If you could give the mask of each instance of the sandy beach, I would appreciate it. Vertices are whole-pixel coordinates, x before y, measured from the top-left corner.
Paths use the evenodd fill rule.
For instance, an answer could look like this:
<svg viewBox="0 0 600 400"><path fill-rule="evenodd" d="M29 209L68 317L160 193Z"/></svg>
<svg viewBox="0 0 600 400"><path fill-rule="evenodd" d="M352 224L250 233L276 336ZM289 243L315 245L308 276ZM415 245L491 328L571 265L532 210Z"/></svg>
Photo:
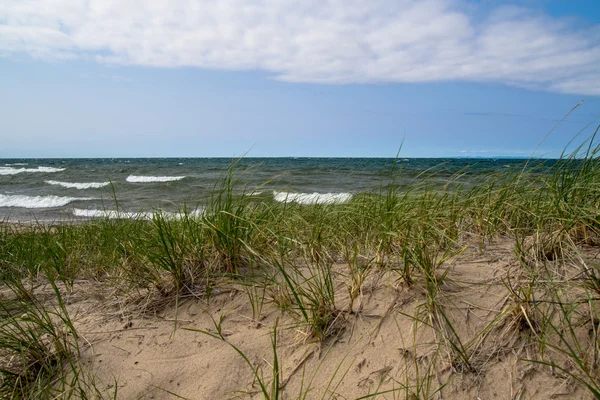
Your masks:
<svg viewBox="0 0 600 400"><path fill-rule="evenodd" d="M84 341L80 361L96 374L98 387L109 392L118 384L118 398L168 399L177 396L190 399L229 398L263 398L251 368L231 345L243 352L267 384L273 380L273 335L276 326L280 384L284 398L364 398L368 396L384 399L409 398L496 399L519 398L591 398L578 383L555 368L525 361L538 355L540 345L528 324L535 317L515 303L505 284L510 278L513 290L523 278L510 239L501 237L489 244L483 253L473 246L441 267L453 282L442 287L445 312L469 356L468 365L458 357L436 325L440 322L425 311L426 295L420 287L406 287L395 274L375 271L366 279L354 304L352 314L348 312L348 265L334 264L336 294L341 313L330 336L322 342L316 342L309 331L277 306L274 293L266 296L260 316L254 316L245 289L238 284L225 281L215 289L209 301L191 298L182 299L177 311L172 303L145 304L145 314L140 316L138 307L118 304L114 297L107 295L110 289L91 281L75 284L72 294L66 297L78 331ZM225 342L194 330L217 333L214 321L220 321ZM598 249L584 248L581 253L598 262ZM578 272L575 268L565 271L564 279L575 279Z"/></svg>
<svg viewBox="0 0 600 400"><path fill-rule="evenodd" d="M597 186L600 165L594 155L587 158L561 160L545 174L507 173L491 176L482 185L468 186L422 182L409 189L390 186L381 194L360 194L340 203L306 204L241 194L235 189L233 173L223 179L203 213L153 213L151 218L100 218L84 222L22 225L5 221L0 226L1 275L0 298L0 393L7 398L213 399L217 398L294 399L490 399L594 398L600 394L600 341L598 305L600 293L600 245Z"/></svg>
<svg viewBox="0 0 600 400"><path fill-rule="evenodd" d="M125 292L117 289L110 279L76 279L71 287L59 284L65 306L78 334L79 350L78 362L97 394L104 397L156 399L265 398L257 379L263 382L270 396L275 371L281 398L383 398L450 398L457 399L488 398L593 398L580 383L558 366L570 364L568 354L553 349L550 340L559 332L541 332L542 312L525 299L528 276L514 250L514 239L501 235L487 243L483 251L476 243L466 246L439 266L436 273L445 277L433 306L426 287L420 281L408 286L393 268L381 269L364 257L356 260L366 271L358 289L352 279L353 265L336 260L330 267L336 302L335 315L322 339L292 310L293 298L284 285L271 287L260 293L255 286L225 277L216 281L209 295L199 288L177 299L148 288ZM562 278L557 287L571 303L586 297L582 287L576 287L582 272L573 260L579 258L598 265L599 248L584 244L569 251L569 261L555 260L545 267L556 269ZM52 289L44 278L31 282L31 293L43 300L50 310L55 302ZM580 345L585 346L596 325L577 320L576 328ZM540 304L552 297L541 287L536 287L532 294ZM544 345L547 356L556 366L534 362ZM306 265L299 270L306 277L313 277L314 269ZM11 298L11 294L5 288L1 299ZM582 347L582 357L588 357L587 347Z"/></svg>

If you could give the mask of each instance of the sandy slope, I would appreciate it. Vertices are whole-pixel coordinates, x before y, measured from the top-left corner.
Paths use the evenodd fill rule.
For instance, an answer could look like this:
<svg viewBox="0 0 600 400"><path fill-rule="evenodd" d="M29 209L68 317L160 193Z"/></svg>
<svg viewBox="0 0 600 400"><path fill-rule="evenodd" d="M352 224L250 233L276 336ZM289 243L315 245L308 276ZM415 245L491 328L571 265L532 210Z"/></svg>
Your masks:
<svg viewBox="0 0 600 400"><path fill-rule="evenodd" d="M524 361L540 350L520 327L511 326L510 318L486 328L508 304L507 290L503 282L518 266L510 239L500 239L488 245L483 253L473 246L446 265L452 282L443 285L440 298L461 342L470 349L472 370L460 362L440 333L428 324L435 324L424 308L425 294L419 285L406 286L394 272L382 273L374 270L364 284L352 314L342 313L338 322L339 331L323 343L316 343L297 319L279 308L267 297L259 320L253 319L249 298L243 287L225 282L214 291L209 301L194 298L182 299L176 312L174 304L147 305L146 310L154 310L155 314L139 314L140 307L122 299L117 301L104 284L79 282L69 297L69 308L81 336L83 364L98 377L97 386L111 394L116 385L118 399L163 399L180 397L193 399L263 398L248 366L229 344L204 334L186 329L200 329L215 332L214 321L222 318L222 331L227 340L245 353L253 365L260 365L266 382L271 382L272 344L273 327L278 323L277 352L281 368L281 381L285 386L283 398L296 399L304 393L306 399L336 398L353 399L379 392L379 399L425 398L462 399L588 398L588 394L565 375L547 367ZM348 294L343 264L336 264L337 308L347 309Z"/></svg>

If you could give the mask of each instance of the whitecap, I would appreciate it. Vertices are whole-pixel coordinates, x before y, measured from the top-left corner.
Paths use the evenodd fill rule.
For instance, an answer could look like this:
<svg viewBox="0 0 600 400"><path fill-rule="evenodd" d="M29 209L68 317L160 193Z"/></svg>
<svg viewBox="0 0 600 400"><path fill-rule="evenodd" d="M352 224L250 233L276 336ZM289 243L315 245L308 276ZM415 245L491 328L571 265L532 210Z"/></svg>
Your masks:
<svg viewBox="0 0 600 400"><path fill-rule="evenodd" d="M64 182L51 180L47 180L45 183L53 185L61 186L67 188L85 189L94 188L99 188L107 186L111 183L109 182L88 182L82 183L68 182Z"/></svg>
<svg viewBox="0 0 600 400"><path fill-rule="evenodd" d="M35 169L30 169L25 171L28 172L47 172L45 173L59 172L63 171L67 168L61 168L47 167L39 166Z"/></svg>
<svg viewBox="0 0 600 400"><path fill-rule="evenodd" d="M203 215L205 210L199 209L185 213L175 213L163 211L151 212L130 212L114 210L84 209L73 208L73 214L78 217L97 218L120 219L135 219L152 220L153 217L160 214L167 219L181 219L186 214L192 217Z"/></svg>
<svg viewBox="0 0 600 400"><path fill-rule="evenodd" d="M104 210L92 209L88 210L73 208L73 214L78 217L98 218L121 219L152 219L153 213L145 212L128 212L113 210Z"/></svg>
<svg viewBox="0 0 600 400"><path fill-rule="evenodd" d="M34 208L52 208L64 206L74 201L79 201L94 200L89 198L63 197L50 195L48 196L37 196L15 195L6 195L0 194L0 207L11 207Z"/></svg>
<svg viewBox="0 0 600 400"><path fill-rule="evenodd" d="M27 163L9 163L5 164L5 166L26 166L30 164Z"/></svg>
<svg viewBox="0 0 600 400"><path fill-rule="evenodd" d="M0 175L15 175L21 173L47 173L60 172L65 170L65 168L43 167L40 166L36 168L24 168L4 167L0 167Z"/></svg>
<svg viewBox="0 0 600 400"><path fill-rule="evenodd" d="M165 182L178 181L185 178L185 176L141 176L131 175L126 178L126 182L135 183L142 183L161 182Z"/></svg>
<svg viewBox="0 0 600 400"><path fill-rule="evenodd" d="M307 205L314 204L335 204L344 203L348 201L352 198L352 194L348 193L327 193L323 194L317 193L297 193L279 192L273 191L275 201L286 203L289 202L294 202Z"/></svg>

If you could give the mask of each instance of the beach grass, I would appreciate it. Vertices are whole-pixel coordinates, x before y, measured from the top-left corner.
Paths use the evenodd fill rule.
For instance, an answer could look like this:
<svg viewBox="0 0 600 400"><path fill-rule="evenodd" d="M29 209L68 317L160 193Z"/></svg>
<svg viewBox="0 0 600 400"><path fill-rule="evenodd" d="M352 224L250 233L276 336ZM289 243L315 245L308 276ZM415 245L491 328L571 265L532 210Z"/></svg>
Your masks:
<svg viewBox="0 0 600 400"><path fill-rule="evenodd" d="M393 168L379 193L360 193L346 203L306 205L254 196L244 188L243 173L235 163L215 186L210 202L202 212L181 211L176 218L157 210L151 219L96 219L81 223L16 225L7 221L0 224L0 398L111 397L94 386L90 372L77 362L82 343L64 300L79 282L92 280L108 290L126 312L149 316L168 306L178 307L182 299L210 302L216 288L228 286L245 293L252 308L252 320L261 321L265 308L273 305L292 321L272 327L272 355L269 376L224 335L220 319L212 331L194 330L230 345L248 365L265 398L278 399L285 389L278 359L278 331L292 329L303 332L303 343L316 343L322 348L332 347L360 315L367 284L386 276L396 286L418 294L422 300L409 311L396 305L380 318L408 317L414 335L405 348L403 379L382 380L373 392L360 398L430 398L446 391L449 383L467 376L482 376L491 362L515 353L519 363L551 369L556 379L569 379L591 397L600 398L600 346L599 337L600 263L597 257L600 241L600 149L592 137L585 145L549 166L533 159L522 171L501 172L465 180L465 170L441 182L434 179L436 171L426 171L409 187L394 184L398 170ZM512 243L513 258L498 278L478 282L455 275L454 268L462 253L474 246L481 255L499 237ZM494 286L503 298L476 330L466 330L457 292ZM304 383L298 393L286 393L291 398L335 398L333 383L317 395L314 388ZM427 363L419 353L423 345L428 345ZM416 332L425 332L429 339L422 344ZM341 381L343 373L330 379Z"/></svg>

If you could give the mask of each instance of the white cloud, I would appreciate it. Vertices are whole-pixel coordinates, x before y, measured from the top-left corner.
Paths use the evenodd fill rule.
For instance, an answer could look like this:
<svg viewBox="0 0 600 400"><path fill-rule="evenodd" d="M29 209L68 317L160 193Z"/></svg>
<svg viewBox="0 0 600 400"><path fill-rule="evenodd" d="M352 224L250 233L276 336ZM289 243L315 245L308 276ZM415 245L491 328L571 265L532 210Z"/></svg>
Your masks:
<svg viewBox="0 0 600 400"><path fill-rule="evenodd" d="M562 20L512 7L503 7L492 10L476 10L463 0L311 0L297 1L275 0L225 0L221 1L181 0L9 0L0 5L0 55L9 56L25 53L40 59L95 58L101 62L162 67L190 66L220 69L256 69L271 72L276 79L287 81L325 83L420 82L454 80L500 83L565 93L600 95L600 27L578 27L570 20Z"/></svg>

